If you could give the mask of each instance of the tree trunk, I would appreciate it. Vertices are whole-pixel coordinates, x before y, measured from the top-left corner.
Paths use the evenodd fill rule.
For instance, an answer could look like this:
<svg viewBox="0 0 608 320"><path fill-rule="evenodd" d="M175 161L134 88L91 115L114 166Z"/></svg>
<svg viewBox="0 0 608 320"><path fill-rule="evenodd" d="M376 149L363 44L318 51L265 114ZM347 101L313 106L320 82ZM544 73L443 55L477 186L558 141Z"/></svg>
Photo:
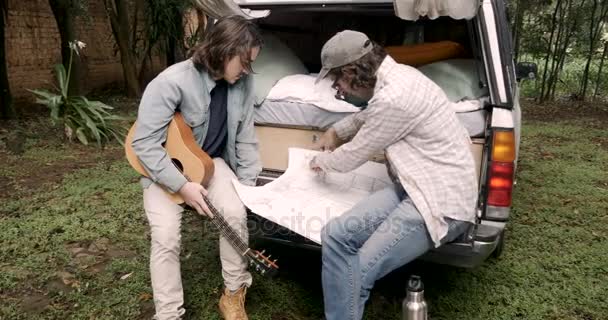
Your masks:
<svg viewBox="0 0 608 320"><path fill-rule="evenodd" d="M594 54L594 45L595 17L597 6L597 0L593 0L593 7L591 11L591 19L589 25L590 25L589 32L589 51L587 55L587 59L584 70L582 78L580 94L580 97L584 102L585 98L588 84L589 72L590 65Z"/></svg>
<svg viewBox="0 0 608 320"><path fill-rule="evenodd" d="M549 64L549 58L553 50L553 43L555 32L556 21L558 12L562 2L561 0L557 0L556 6L552 17L551 28L551 32L547 52L545 56L545 66L544 66L542 82L540 96L540 103L544 102L545 96L546 94L545 89L547 82L547 75Z"/></svg>
<svg viewBox="0 0 608 320"><path fill-rule="evenodd" d="M5 36L5 28L8 5L7 1L3 0L0 3L1 8L0 13L0 78L0 118L5 119L14 118L16 115L12 102L12 98L8 78L8 73L6 59Z"/></svg>
<svg viewBox="0 0 608 320"><path fill-rule="evenodd" d="M555 54L554 58L556 63L551 76L552 82L548 90L548 99L554 101L555 97L556 86L563 68L568 48L569 48L571 37L575 34L579 19L579 11L575 8L574 14L572 13L573 1L569 1L567 11L561 16L560 29L561 25L565 25L563 29L565 35L563 37L559 36L556 45ZM583 6L586 0L582 0L579 6Z"/></svg>
<svg viewBox="0 0 608 320"><path fill-rule="evenodd" d="M176 55L177 57L176 43L175 38L171 36L169 36L166 41L167 41L166 62L166 66L168 67L174 64L177 60Z"/></svg>
<svg viewBox="0 0 608 320"><path fill-rule="evenodd" d="M515 19L513 28L514 58L515 62L519 62L519 51L521 40L520 42L523 25L525 13L525 5L524 7L525 0L518 0L517 3Z"/></svg>
<svg viewBox="0 0 608 320"><path fill-rule="evenodd" d="M136 67L137 77L140 89L143 91L147 84L147 78L148 67L151 63L151 52L152 48L148 46L147 40L143 48L141 57L138 70ZM143 12L145 12L145 7L146 5L144 0L135 0L134 3L135 7L133 15L133 21L131 29L132 33L131 40L131 52L137 52L138 38L138 27L140 15ZM145 19L143 19L142 23L145 23Z"/></svg>
<svg viewBox="0 0 608 320"><path fill-rule="evenodd" d="M563 47L561 48L559 53L557 57L557 67L554 71L554 76L553 76L555 80L550 88L549 97L550 101L555 99L555 95L556 87L560 75L563 70L563 67L565 62L566 54L567 56L568 43L571 36L574 31L570 31L572 32L568 34L567 38L564 43ZM576 23L572 24L576 26Z"/></svg>
<svg viewBox="0 0 608 320"><path fill-rule="evenodd" d="M582 79L582 87L580 91L580 96L582 100L585 100L588 86L588 81L590 76L589 71L591 63L595 54L596 43L599 39L600 33L603 29L605 19L608 12L608 8L607 1L603 0L600 5L600 8L598 13L597 20L595 19L598 6L598 1L594 0L594 3L591 18L589 32L589 51L587 55L587 59Z"/></svg>
<svg viewBox="0 0 608 320"><path fill-rule="evenodd" d="M48 0L58 27L61 41L61 46L62 64L64 65L66 72L71 69L69 67L71 50L69 46L69 43L76 40L77 38L74 22L74 13L72 9L72 0ZM82 91L82 65L81 60L78 55L74 55L72 63L69 87L68 91L69 95L81 95Z"/></svg>
<svg viewBox="0 0 608 320"><path fill-rule="evenodd" d="M104 0L104 4L110 20L111 27L114 37L119 49L123 74L128 96L133 97L139 97L141 94L141 87L139 83L136 60L131 51L132 44L130 40L130 27L128 11L128 4L126 0Z"/></svg>
<svg viewBox="0 0 608 320"><path fill-rule="evenodd" d="M607 52L608 52L608 41L606 41L605 43L604 41L604 46L602 56L601 58L596 81L596 86L594 92L594 97L593 95L594 100L597 99L597 95L598 95L601 82L602 76L603 67Z"/></svg>
<svg viewBox="0 0 608 320"><path fill-rule="evenodd" d="M152 51L150 46L146 45L146 47L144 50L144 54L143 54L138 73L138 80L141 88L145 88L147 84L148 78L148 73L149 69L152 65L152 57L151 53Z"/></svg>
<svg viewBox="0 0 608 320"><path fill-rule="evenodd" d="M183 14L180 9L175 7L171 7L171 14L173 17L173 27L176 32L175 34L168 34L167 39L167 46L166 59L167 67L178 62L183 60L184 53L184 49Z"/></svg>
<svg viewBox="0 0 608 320"><path fill-rule="evenodd" d="M132 52L137 52L138 23L138 19L140 14L140 10L144 9L144 4L142 0L136 0L132 2L134 3L133 17L133 21L131 27L131 33L130 42L132 46L131 48Z"/></svg>
<svg viewBox="0 0 608 320"><path fill-rule="evenodd" d="M556 20L557 32L555 39L554 45L550 52L551 67L549 69L549 74L548 79L546 82L547 89L542 100L545 101L551 100L551 94L552 88L554 88L557 81L557 76L556 72L555 72L559 65L557 62L558 58L561 41L563 40L564 26L565 16L568 11L562 4L559 8L558 20ZM571 4L571 0L566 0L569 6Z"/></svg>

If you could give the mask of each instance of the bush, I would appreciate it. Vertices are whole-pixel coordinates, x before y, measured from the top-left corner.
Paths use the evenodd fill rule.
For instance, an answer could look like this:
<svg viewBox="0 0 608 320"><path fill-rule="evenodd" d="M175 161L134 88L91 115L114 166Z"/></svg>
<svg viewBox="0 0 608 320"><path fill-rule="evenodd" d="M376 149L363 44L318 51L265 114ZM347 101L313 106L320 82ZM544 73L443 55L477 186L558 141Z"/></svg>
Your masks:
<svg viewBox="0 0 608 320"><path fill-rule="evenodd" d="M108 142L114 137L121 145L124 138L125 129L116 122L123 119L110 113L113 108L99 101L91 101L83 96L73 96L69 94L69 85L73 54L79 55L79 50L84 48L85 44L80 41L70 42L71 54L67 73L63 64L58 64L54 67L58 85L53 92L46 90L28 90L36 96L36 103L47 106L50 110L51 120L55 126L58 123L63 123L66 137L71 141L75 137L83 144L88 145L89 141L96 141L98 145Z"/></svg>
<svg viewBox="0 0 608 320"><path fill-rule="evenodd" d="M558 75L558 81L556 85L555 96L556 99L565 98L572 99L577 98L582 85L581 82L584 71L586 60L584 57L569 56L566 59L563 70ZM524 81L521 85L521 93L522 97L537 98L540 96L544 66L544 60L531 58L525 55L522 60L534 62L538 65L538 73L536 79L532 81ZM590 66L590 72L586 96L587 100L591 100L593 97L597 80L597 74L599 70L599 61L593 60ZM608 80L601 79L598 95L598 98L605 97L608 92ZM608 69L608 64L605 64L602 72L605 73Z"/></svg>

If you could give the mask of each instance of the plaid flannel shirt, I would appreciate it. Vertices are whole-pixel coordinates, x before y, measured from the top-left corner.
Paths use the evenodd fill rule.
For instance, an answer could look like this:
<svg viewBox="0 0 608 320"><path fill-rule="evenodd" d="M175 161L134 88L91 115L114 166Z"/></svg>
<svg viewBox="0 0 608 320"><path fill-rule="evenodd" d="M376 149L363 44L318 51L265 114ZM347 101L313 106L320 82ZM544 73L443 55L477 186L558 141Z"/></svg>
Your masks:
<svg viewBox="0 0 608 320"><path fill-rule="evenodd" d="M428 231L435 246L439 246L442 238L447 234L448 228L446 217L456 220L474 222L478 190L475 164L470 148L471 141L467 131L457 118L448 99L442 89L416 69L409 66L398 64L388 55L377 71L378 80L374 90L374 95L367 108L340 121L333 126L341 140L351 140L330 153L322 154L316 158L316 164L326 171L348 172L362 165L378 152L385 151L389 173L396 177L415 205L425 222Z"/></svg>

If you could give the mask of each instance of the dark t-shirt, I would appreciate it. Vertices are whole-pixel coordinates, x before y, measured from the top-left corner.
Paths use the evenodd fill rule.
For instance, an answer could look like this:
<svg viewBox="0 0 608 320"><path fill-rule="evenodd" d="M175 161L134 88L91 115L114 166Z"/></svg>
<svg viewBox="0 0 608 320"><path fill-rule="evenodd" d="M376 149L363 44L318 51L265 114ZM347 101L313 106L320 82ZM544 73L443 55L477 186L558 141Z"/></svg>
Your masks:
<svg viewBox="0 0 608 320"><path fill-rule="evenodd" d="M209 109L210 109L209 124L207 133L202 148L209 156L213 158L221 156L225 148L227 139L227 97L228 83L224 80L218 80L215 85L210 94L211 98Z"/></svg>

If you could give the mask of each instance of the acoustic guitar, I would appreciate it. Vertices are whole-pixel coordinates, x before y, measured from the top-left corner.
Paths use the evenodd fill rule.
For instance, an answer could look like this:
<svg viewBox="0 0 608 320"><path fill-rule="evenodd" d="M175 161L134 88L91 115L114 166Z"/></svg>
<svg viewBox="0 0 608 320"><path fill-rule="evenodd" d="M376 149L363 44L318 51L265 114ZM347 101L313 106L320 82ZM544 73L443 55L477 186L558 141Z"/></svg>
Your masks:
<svg viewBox="0 0 608 320"><path fill-rule="evenodd" d="M199 183L206 187L214 173L214 163L210 156L206 154L196 142L191 129L186 123L182 115L177 111L167 129L167 139L163 145L172 162L189 181ZM263 275L273 276L278 269L276 259L272 261L264 255L264 251L260 252L249 247L212 204L206 196L202 197L213 215L210 219L214 225L239 253L248 258L251 265ZM135 171L144 176L151 177L139 160L133 149L132 144L137 123L132 124L124 142L126 158ZM176 193L172 193L165 189L166 193L172 201L178 204L184 203L183 197Z"/></svg>
<svg viewBox="0 0 608 320"><path fill-rule="evenodd" d="M201 148L196 142L191 130L180 113L175 113L173 120L170 123L167 130L167 139L163 146L166 150L173 163L188 180L199 183L206 187L214 173L214 165L213 161ZM149 178L148 172L140 162L131 145L133 140L137 123L134 123L127 134L125 144L125 149L126 157L130 165L140 174ZM172 201L178 204L184 203L184 201L178 193L172 193L166 190L165 191Z"/></svg>

